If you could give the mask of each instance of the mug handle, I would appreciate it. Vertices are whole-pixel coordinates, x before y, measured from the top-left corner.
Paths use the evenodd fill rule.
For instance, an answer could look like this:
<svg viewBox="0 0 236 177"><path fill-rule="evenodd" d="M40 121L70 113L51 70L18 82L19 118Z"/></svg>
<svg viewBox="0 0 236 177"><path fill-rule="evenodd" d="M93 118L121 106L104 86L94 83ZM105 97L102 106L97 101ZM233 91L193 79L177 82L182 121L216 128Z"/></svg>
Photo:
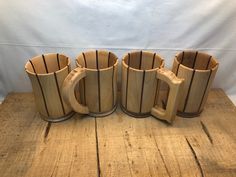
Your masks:
<svg viewBox="0 0 236 177"><path fill-rule="evenodd" d="M167 103L166 108L166 109L161 108L156 105L151 109L151 115L152 115L157 118L168 121L170 123L172 123L175 118L179 101L180 99L181 92L184 79L181 79L175 76L175 74L169 70L168 70L164 68L160 68L162 69L158 69L156 74L156 78L161 80L165 82L169 85L169 89L170 89Z"/></svg>
<svg viewBox="0 0 236 177"><path fill-rule="evenodd" d="M84 106L78 102L75 96L74 90L75 90L76 85L79 81L85 77L86 77L86 72L84 68L81 68L77 67L68 74L68 75L65 79L62 86L62 94L63 98L68 105L71 106L74 111L83 114L88 114L89 112L89 110L87 106Z"/></svg>

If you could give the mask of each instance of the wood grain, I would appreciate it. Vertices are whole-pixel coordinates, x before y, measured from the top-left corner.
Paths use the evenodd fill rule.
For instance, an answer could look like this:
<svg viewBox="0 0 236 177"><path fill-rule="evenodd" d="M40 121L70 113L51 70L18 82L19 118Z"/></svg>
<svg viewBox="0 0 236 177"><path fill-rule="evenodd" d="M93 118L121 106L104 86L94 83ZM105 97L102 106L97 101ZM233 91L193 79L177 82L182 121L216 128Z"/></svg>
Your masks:
<svg viewBox="0 0 236 177"><path fill-rule="evenodd" d="M111 52L104 50L91 50L78 55L76 62L77 68L84 68L86 75L83 79L79 81L79 86L73 87L73 92L70 92L69 95L76 95L76 102L81 104L86 105L89 110L89 115L97 117L98 116L102 117L112 113L116 109L117 101L117 76L118 60L116 55ZM70 84L71 82L69 78L68 81L65 85L71 88ZM68 93L66 90L63 96L68 97ZM74 109L76 112L81 113L78 109ZM77 76L75 75L70 78L76 78ZM95 62L96 66L93 66ZM69 103L72 105L75 103Z"/></svg>
<svg viewBox="0 0 236 177"><path fill-rule="evenodd" d="M201 116L197 118L188 119L177 117L173 125L170 125L151 117L144 119L137 119L127 116L118 108L116 112L104 118L81 117L77 114L71 119L64 122L55 124L46 122L41 120L32 103L34 100L32 94L24 93L12 93L8 95L6 99L0 106L0 167L1 177L10 177L14 176L25 177L42 177L47 176L60 177L69 176L73 177L77 176L122 177L130 176L134 177L153 176L165 176L169 177L182 176L219 177L236 176L236 108L221 89L214 89L209 94L209 96Z"/></svg>
<svg viewBox="0 0 236 177"><path fill-rule="evenodd" d="M192 117L199 116L203 109L208 95L208 93L214 79L219 66L219 64L215 58L208 54L202 52L194 51L188 50L190 51L184 51L177 54L174 59L172 70L177 77L184 79L182 94L182 98L179 105L178 110L178 114L184 117Z"/></svg>
<svg viewBox="0 0 236 177"><path fill-rule="evenodd" d="M62 90L62 85L65 79L70 71L70 62L69 58L62 54L51 53L49 54L44 54L40 56L37 56L28 61L25 66L25 70L31 80L31 84L34 92L36 105L43 119L54 122L61 121L69 118L71 114L73 114L71 107L65 103L63 99L61 94Z"/></svg>

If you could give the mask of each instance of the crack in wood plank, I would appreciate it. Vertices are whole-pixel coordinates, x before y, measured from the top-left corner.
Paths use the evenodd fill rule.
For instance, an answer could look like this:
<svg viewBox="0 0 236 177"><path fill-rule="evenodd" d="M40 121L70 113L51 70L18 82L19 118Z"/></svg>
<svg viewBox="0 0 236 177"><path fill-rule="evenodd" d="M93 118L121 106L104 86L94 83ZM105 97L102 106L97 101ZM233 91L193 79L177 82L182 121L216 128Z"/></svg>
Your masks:
<svg viewBox="0 0 236 177"><path fill-rule="evenodd" d="M52 174L51 173L50 177L53 177L55 172L56 172L56 169L58 169L58 163L60 160L62 155L62 151L59 156L58 157L58 158L55 163L55 165L53 169ZM57 176L56 174L55 176Z"/></svg>
<svg viewBox="0 0 236 177"><path fill-rule="evenodd" d="M97 160L97 169L98 177L102 176L101 175L100 159L99 154L99 144L98 140L97 125L97 119L95 116L95 130L96 142L96 146Z"/></svg>
<svg viewBox="0 0 236 177"><path fill-rule="evenodd" d="M44 140L48 139L47 138L51 127L51 122L48 122L46 128L45 127Z"/></svg>
<svg viewBox="0 0 236 177"><path fill-rule="evenodd" d="M213 140L208 129L202 121L200 121L202 128L204 132L207 136L211 144L213 144Z"/></svg>
<svg viewBox="0 0 236 177"><path fill-rule="evenodd" d="M154 141L159 154L163 163L166 170L168 176L171 177L170 173L167 167L166 163L162 154L156 140L155 136L152 137L154 137Z"/></svg>
<svg viewBox="0 0 236 177"><path fill-rule="evenodd" d="M185 139L193 155L198 167L202 177L204 177L204 175L202 167L196 153L191 144L185 136Z"/></svg>

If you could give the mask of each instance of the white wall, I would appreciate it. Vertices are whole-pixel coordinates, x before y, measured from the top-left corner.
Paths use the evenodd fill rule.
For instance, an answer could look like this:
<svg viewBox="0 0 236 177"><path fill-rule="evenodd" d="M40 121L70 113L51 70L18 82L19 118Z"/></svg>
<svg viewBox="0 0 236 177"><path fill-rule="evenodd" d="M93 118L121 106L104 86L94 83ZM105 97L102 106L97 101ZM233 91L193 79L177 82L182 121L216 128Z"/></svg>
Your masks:
<svg viewBox="0 0 236 177"><path fill-rule="evenodd" d="M48 1L44 0L26 0L22 1L8 0L0 2L0 99L4 97L8 92L29 91L32 89L28 78L24 71L24 64L30 58L36 55L49 52L53 52L64 53L74 59L80 51L92 48L98 49L103 48L111 50L121 57L125 52L135 49L148 49L160 53L166 60L166 66L170 68L173 56L179 51L186 49L195 49L205 51L217 57L220 65L213 87L222 87L230 97L236 102L236 62L235 58L236 54L236 1L230 0L168 0L164 1L158 0L118 0L114 1L108 0L52 0Z"/></svg>

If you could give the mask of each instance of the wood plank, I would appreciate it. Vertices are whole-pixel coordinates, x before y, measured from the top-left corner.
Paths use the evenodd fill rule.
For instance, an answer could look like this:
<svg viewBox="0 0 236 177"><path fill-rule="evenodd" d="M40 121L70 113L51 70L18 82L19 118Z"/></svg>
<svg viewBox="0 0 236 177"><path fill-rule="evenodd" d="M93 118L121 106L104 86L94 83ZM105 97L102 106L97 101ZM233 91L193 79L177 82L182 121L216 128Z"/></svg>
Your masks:
<svg viewBox="0 0 236 177"><path fill-rule="evenodd" d="M133 118L126 115L119 108L111 115L104 118L97 118L81 117L77 114L71 119L62 123L50 124L41 120L35 109L33 95L31 94L10 94L0 107L0 167L1 177L26 176L103 176L118 176L122 177L127 176L187 176L236 176L236 127L236 108L222 90L217 89L210 92L205 108L200 117L194 118L185 118L177 117L174 123L171 125L151 117L140 119Z"/></svg>
<svg viewBox="0 0 236 177"><path fill-rule="evenodd" d="M171 126L163 122L158 121L153 118L139 119L132 118L123 114L119 109L110 118L98 119L98 133L99 153L101 165L101 176L119 176L119 169L126 170L126 173L130 173L130 176L225 176L232 176L236 175L235 166L235 118L235 108L226 96L222 94L221 90L211 91L208 103L204 112L199 118L194 118L190 119L177 117L176 121ZM217 122L212 114L208 116L205 115L209 112L217 114L218 107L222 107L217 119L221 120L216 127L211 128L216 131L216 129L222 130L215 135L210 129L206 130L204 128L205 118L209 121L211 116L212 121ZM212 145L209 139L209 132L213 137L218 144ZM224 122L230 120L232 121L224 127ZM219 119L223 116L229 117L225 119ZM224 144L230 143L225 148ZM217 102L215 109L214 102ZM116 157L113 153L117 153ZM126 163L124 161L126 156ZM220 139L226 139L223 141Z"/></svg>
<svg viewBox="0 0 236 177"><path fill-rule="evenodd" d="M94 127L95 123L94 118L90 118L86 117L82 118L78 115L76 115L71 119L65 122L54 124L47 123L40 118L38 113L36 113L34 104L31 103L34 101L32 94L10 94L0 107L0 118L1 122L0 137L0 167L1 177L24 176L24 177L51 176L97 176L97 160L95 131Z"/></svg>

